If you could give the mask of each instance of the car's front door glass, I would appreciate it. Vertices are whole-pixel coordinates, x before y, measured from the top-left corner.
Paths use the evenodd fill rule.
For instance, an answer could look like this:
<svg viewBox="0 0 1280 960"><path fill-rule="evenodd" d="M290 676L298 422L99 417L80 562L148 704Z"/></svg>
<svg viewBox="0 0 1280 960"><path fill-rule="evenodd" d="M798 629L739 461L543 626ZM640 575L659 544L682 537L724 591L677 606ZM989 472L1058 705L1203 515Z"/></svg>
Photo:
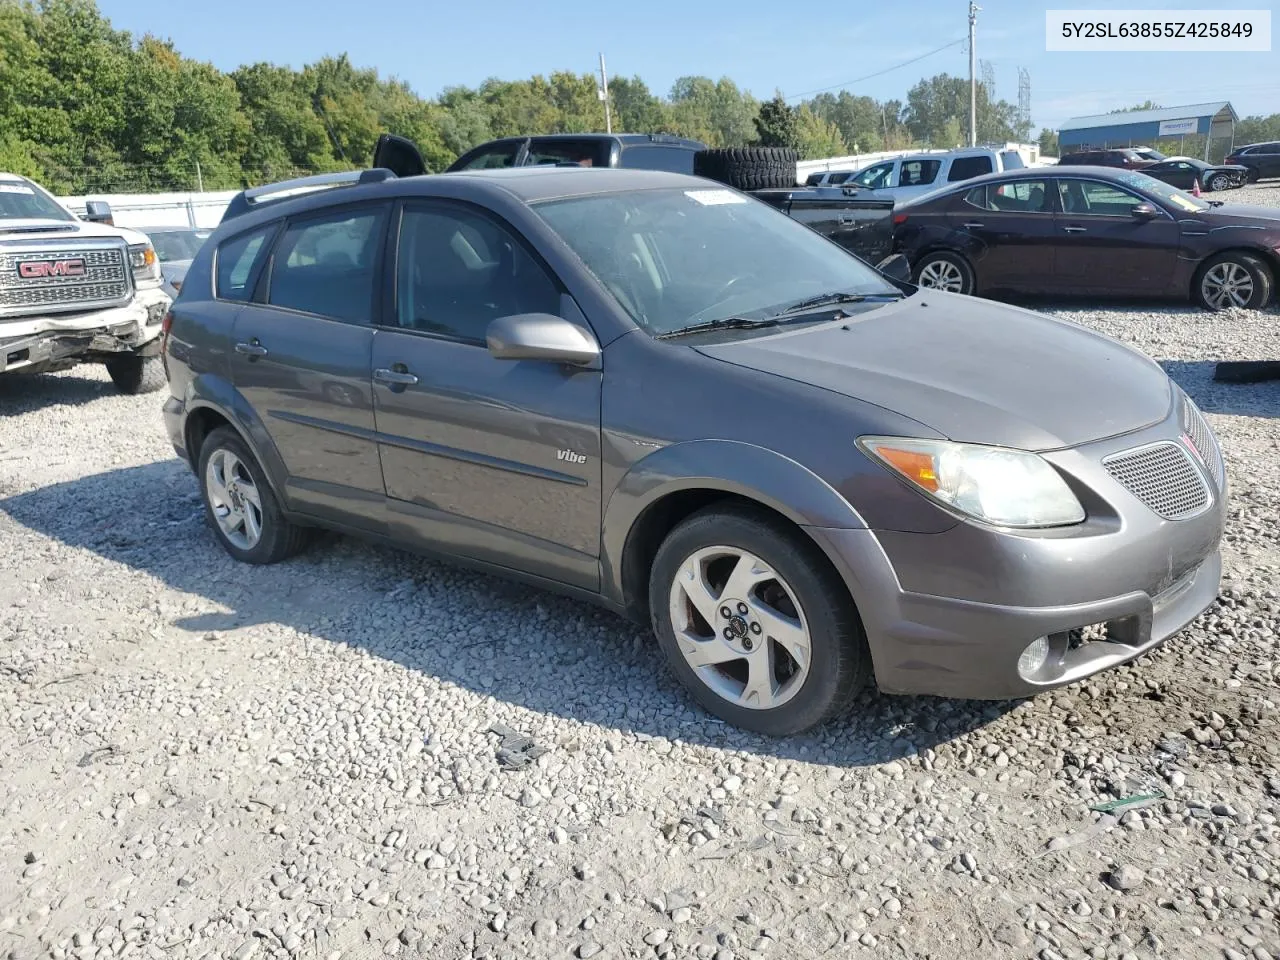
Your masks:
<svg viewBox="0 0 1280 960"><path fill-rule="evenodd" d="M460 169L471 170L498 169L510 167L514 165L520 146L519 142L505 144L491 150L480 153L462 165Z"/></svg>
<svg viewBox="0 0 1280 960"><path fill-rule="evenodd" d="M511 231L486 216L460 206L436 204L406 209L400 225L396 313L398 327L483 345L489 323L499 317L517 314L558 312L560 291L556 282Z"/></svg>
<svg viewBox="0 0 1280 960"><path fill-rule="evenodd" d="M894 161L890 161L873 165L861 171L849 181L851 184L869 189L881 189L891 186Z"/></svg>
<svg viewBox="0 0 1280 960"><path fill-rule="evenodd" d="M1137 195L1121 189L1113 184L1099 181L1062 180L1058 183L1063 212L1081 215L1131 217L1133 208L1149 201Z"/></svg>

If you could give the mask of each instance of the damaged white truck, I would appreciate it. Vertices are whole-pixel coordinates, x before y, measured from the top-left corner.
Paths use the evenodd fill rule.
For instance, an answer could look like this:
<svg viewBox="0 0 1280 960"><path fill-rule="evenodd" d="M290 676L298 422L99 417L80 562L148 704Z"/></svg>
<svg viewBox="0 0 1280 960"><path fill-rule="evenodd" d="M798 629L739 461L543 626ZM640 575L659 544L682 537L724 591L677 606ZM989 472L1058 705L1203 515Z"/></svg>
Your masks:
<svg viewBox="0 0 1280 960"><path fill-rule="evenodd" d="M158 390L167 383L160 353L162 322L171 302L162 288L161 268L151 243L142 234L113 226L106 204L90 202L85 219L79 219L33 181L12 174L0 173L0 373L43 373L63 370L82 363L103 363L117 388L128 395Z"/></svg>

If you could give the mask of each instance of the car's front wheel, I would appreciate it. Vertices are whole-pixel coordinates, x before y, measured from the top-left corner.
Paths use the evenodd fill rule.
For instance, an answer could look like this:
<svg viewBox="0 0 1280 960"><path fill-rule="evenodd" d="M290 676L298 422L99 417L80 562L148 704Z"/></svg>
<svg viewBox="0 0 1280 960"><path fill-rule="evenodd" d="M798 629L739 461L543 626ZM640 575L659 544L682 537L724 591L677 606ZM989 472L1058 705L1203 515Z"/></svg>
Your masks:
<svg viewBox="0 0 1280 960"><path fill-rule="evenodd" d="M286 519L260 465L241 437L233 428L224 426L214 430L206 437L200 448L198 472L208 522L225 550L238 561L255 564L271 564L291 556L304 545L307 531Z"/></svg>
<svg viewBox="0 0 1280 960"><path fill-rule="evenodd" d="M1229 189L1232 185L1232 181L1230 177L1224 174L1218 174L1210 178L1208 186L1211 191L1223 191Z"/></svg>
<svg viewBox="0 0 1280 960"><path fill-rule="evenodd" d="M1197 272L1193 287L1193 296L1202 306L1215 311L1233 308L1262 309L1270 302L1273 290L1273 276L1267 265L1257 257L1240 251L1229 251L1208 259Z"/></svg>
<svg viewBox="0 0 1280 960"><path fill-rule="evenodd" d="M671 669L696 700L712 714L740 727L776 737L800 733L845 711L870 675L870 659L861 623L846 591L815 546L768 516L745 508L711 508L698 512L676 527L661 545L651 570L649 595L652 626Z"/></svg>
<svg viewBox="0 0 1280 960"><path fill-rule="evenodd" d="M946 251L938 251L924 255L916 264L913 273L915 284L920 287L968 295L972 295L975 288L975 280L972 267L963 257Z"/></svg>
<svg viewBox="0 0 1280 960"><path fill-rule="evenodd" d="M133 395L154 392L165 386L168 380L160 356L148 357L127 353L107 360L105 364L108 373L115 386L123 393Z"/></svg>

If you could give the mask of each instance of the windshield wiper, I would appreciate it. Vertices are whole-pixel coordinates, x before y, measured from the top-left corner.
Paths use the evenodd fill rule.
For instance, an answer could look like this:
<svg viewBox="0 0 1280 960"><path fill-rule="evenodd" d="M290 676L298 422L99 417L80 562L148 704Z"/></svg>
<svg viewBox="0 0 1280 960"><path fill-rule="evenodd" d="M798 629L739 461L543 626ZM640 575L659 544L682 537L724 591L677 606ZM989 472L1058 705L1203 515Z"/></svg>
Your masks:
<svg viewBox="0 0 1280 960"><path fill-rule="evenodd" d="M776 326L778 322L772 318L755 320L739 317L727 317L693 324L689 326L664 333L655 335L655 339L669 339L686 335L710 331L736 329L751 329Z"/></svg>
<svg viewBox="0 0 1280 960"><path fill-rule="evenodd" d="M893 300L902 298L902 294L897 292L880 294L857 294L836 292L819 295L802 300L788 306L779 313L773 315L773 319L779 319L821 307L849 303L861 303L870 300L879 300L884 299Z"/></svg>

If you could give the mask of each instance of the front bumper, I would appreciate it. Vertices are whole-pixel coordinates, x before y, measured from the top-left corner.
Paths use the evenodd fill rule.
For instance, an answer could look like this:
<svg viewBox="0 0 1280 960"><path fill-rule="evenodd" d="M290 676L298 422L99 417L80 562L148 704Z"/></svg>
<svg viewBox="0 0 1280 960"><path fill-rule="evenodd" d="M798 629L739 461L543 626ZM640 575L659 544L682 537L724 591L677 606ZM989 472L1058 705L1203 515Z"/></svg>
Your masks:
<svg viewBox="0 0 1280 960"><path fill-rule="evenodd" d="M172 301L161 288L139 289L132 300L124 306L80 314L60 314L0 320L0 373L79 359L101 359L116 353L146 351L158 345L163 317Z"/></svg>
<svg viewBox="0 0 1280 960"><path fill-rule="evenodd" d="M1098 496L1088 521L1078 529L1020 533L963 522L939 534L912 534L856 529L807 528L847 582L865 627L878 686L885 692L979 699L1018 698L1067 684L1142 655L1185 627L1217 599L1221 578L1220 544L1225 520L1226 485L1205 475L1213 494L1209 508L1185 521L1163 520L1098 466L1107 454L1171 436L1171 423L1154 431L1046 456L1072 477L1083 479ZM1048 656L1039 668L1019 668L1019 657L1030 643L1048 637Z"/></svg>

